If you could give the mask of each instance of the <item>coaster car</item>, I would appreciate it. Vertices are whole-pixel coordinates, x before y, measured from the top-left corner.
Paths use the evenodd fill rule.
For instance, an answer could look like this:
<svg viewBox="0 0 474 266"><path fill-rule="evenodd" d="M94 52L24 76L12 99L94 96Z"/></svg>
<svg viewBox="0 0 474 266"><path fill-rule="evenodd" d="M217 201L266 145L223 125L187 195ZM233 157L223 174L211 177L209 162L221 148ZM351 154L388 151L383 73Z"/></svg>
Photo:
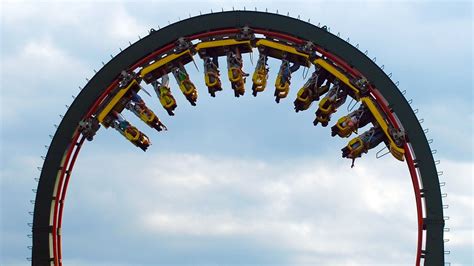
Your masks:
<svg viewBox="0 0 474 266"><path fill-rule="evenodd" d="M242 53L252 53L252 48L251 41L248 39L239 40L231 38L225 39L204 41L196 45L195 49L198 53L200 57L204 59L208 57L215 58L226 55L227 59L228 77L234 91L234 95L238 97L244 94L245 90L244 83L245 85L245 77L249 75L243 72Z"/></svg>
<svg viewBox="0 0 474 266"><path fill-rule="evenodd" d="M140 77L148 84L149 84L155 81L159 78L169 73L174 69L179 68L184 68L182 67L193 60L193 50L189 49L182 51L171 51L171 53L164 53L161 58L156 59L154 63L152 63L147 66L143 67L139 73Z"/></svg>
<svg viewBox="0 0 474 266"><path fill-rule="evenodd" d="M259 54L259 59L258 59L254 73L252 77L253 84L252 86L253 96L257 96L258 91L259 92L263 92L265 88L267 83L268 75L269 70L267 62L268 59L266 55L262 54Z"/></svg>
<svg viewBox="0 0 474 266"><path fill-rule="evenodd" d="M303 66L309 67L311 64L308 59L309 55L301 52L297 50L294 46L281 42L273 40L267 39L261 39L256 42L256 45L260 53L260 54L264 54L270 57L281 60L285 59L293 63Z"/></svg>
<svg viewBox="0 0 474 266"><path fill-rule="evenodd" d="M276 102L278 103L282 97L283 99L288 95L291 77L291 73L295 72L300 66L310 67L309 55L306 54L299 51L293 46L286 43L280 42L275 40L265 39L261 39L255 42L260 54L263 55L281 60L282 62L277 78L275 82L275 92ZM293 64L290 68L289 62Z"/></svg>
<svg viewBox="0 0 474 266"><path fill-rule="evenodd" d="M220 78L220 73L218 69L218 61L217 57L205 57L204 60L204 69L205 81L206 85L208 88L209 94L213 97L215 97L215 92L220 91L222 90Z"/></svg>
<svg viewBox="0 0 474 266"><path fill-rule="evenodd" d="M156 80L151 83L158 97L161 104L170 116L174 116L174 112L173 112L177 106L175 98L173 96L169 87L169 75L165 75L161 77L161 82L157 80Z"/></svg>
<svg viewBox="0 0 474 266"><path fill-rule="evenodd" d="M319 122L323 127L327 127L329 121L332 114L337 111L337 108L341 106L345 101L347 97L347 91L344 85L337 80L335 80L332 86L328 92L325 96L319 103L319 107L316 112L316 119L312 122L316 126Z"/></svg>
<svg viewBox="0 0 474 266"><path fill-rule="evenodd" d="M245 81L248 74L242 70L243 66L243 61L239 51L236 47L234 51L230 50L227 54L228 74L229 80L234 91L234 96L237 97L244 95L245 91Z"/></svg>
<svg viewBox="0 0 474 266"><path fill-rule="evenodd" d="M207 57L216 58L220 56L226 56L229 51L233 51L238 50L240 54L248 53L252 53L252 46L250 40L238 40L229 38L227 39L204 41L196 45L195 49L201 58L203 59Z"/></svg>
<svg viewBox="0 0 474 266"><path fill-rule="evenodd" d="M362 97L361 101L367 108L370 112L373 117L373 124L381 129L385 135L385 140L391 154L398 160L403 161L405 151L403 146L406 142L404 130L400 129L395 129L393 125L390 122L385 113L381 111L376 102L369 97Z"/></svg>
<svg viewBox="0 0 474 266"><path fill-rule="evenodd" d="M372 127L367 131L353 139L347 144L347 146L341 149L342 153L342 157L352 159L352 163L351 168L354 166L354 162L356 158L361 157L363 153L367 153L371 149L375 147L383 141L384 141L385 135L383 131L378 127Z"/></svg>
<svg viewBox="0 0 474 266"><path fill-rule="evenodd" d="M358 137L350 141L346 147L342 149L343 157L351 158L354 159L361 156L362 152L367 153L368 150L378 145L382 141L383 141L391 154L398 160L403 161L405 152L404 145L406 143L405 134L402 129L395 129L393 125L389 121L384 113L380 109L375 101L368 97L362 97L361 101L366 111L370 112L370 118L368 120L374 124L372 128ZM379 156L377 153L377 157L385 156L388 152Z"/></svg>
<svg viewBox="0 0 474 266"><path fill-rule="evenodd" d="M350 136L353 132L357 134L357 130L363 127L369 123L374 119L367 107L362 103L358 109L352 112L345 116L341 117L335 125L331 127L331 135L334 136L338 135L345 138Z"/></svg>
<svg viewBox="0 0 474 266"><path fill-rule="evenodd" d="M161 122L154 112L147 107L145 103L138 94L134 93L132 97L130 102L126 105L126 108L134 113L134 114L148 125L158 131L167 130L166 126Z"/></svg>
<svg viewBox="0 0 474 266"><path fill-rule="evenodd" d="M364 78L360 79L357 79L332 62L323 58L319 58L313 61L315 65L325 69L333 78L338 80L341 84L345 86L347 90L347 94L353 98L358 101L360 97L364 96L369 92L366 86L366 81Z"/></svg>
<svg viewBox="0 0 474 266"><path fill-rule="evenodd" d="M185 66L180 65L180 66L173 69L172 72L175 78L179 85L179 87L182 92L188 101L195 107L198 95L198 94L197 90L193 83L190 81L189 76L184 67Z"/></svg>
<svg viewBox="0 0 474 266"><path fill-rule="evenodd" d="M150 144L151 144L149 139L144 133L140 131L135 127L131 125L128 121L126 121L120 113L114 112L113 115L116 118L112 120L111 126L121 133L123 136L133 144L138 147L144 151L146 151Z"/></svg>
<svg viewBox="0 0 474 266"><path fill-rule="evenodd" d="M291 74L297 70L298 70L300 66L298 63L294 63L291 67L289 61L285 59L283 59L275 82L275 90L274 94L276 103L279 103L281 98L286 98L289 92L289 88L291 81Z"/></svg>
<svg viewBox="0 0 474 266"><path fill-rule="evenodd" d="M141 88L136 78L135 79L135 74L122 71L118 85L109 94L102 102L99 106L96 115L98 122L102 124L107 128L109 127L111 123L115 118L114 113L121 113L134 94L136 94Z"/></svg>
<svg viewBox="0 0 474 266"><path fill-rule="evenodd" d="M322 95L328 92L330 84L333 80L333 76L322 67L316 66L316 68L309 79L297 93L297 97L294 102L294 108L296 112L307 110L314 101L318 101Z"/></svg>

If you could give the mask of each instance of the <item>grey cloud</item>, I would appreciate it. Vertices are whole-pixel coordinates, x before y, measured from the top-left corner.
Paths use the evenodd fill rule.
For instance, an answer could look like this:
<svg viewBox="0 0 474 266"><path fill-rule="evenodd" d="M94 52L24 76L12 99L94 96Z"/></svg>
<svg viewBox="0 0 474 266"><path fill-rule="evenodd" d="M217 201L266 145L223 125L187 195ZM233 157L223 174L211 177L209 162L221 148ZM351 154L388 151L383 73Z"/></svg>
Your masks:
<svg viewBox="0 0 474 266"><path fill-rule="evenodd" d="M273 163L262 160L256 162L232 158L221 157L216 165L216 158L197 155L158 154L143 160L128 158L130 165L143 165L142 169L124 168L101 168L94 166L107 160L101 156L89 156L78 168L69 195L67 224L64 229L64 240L74 257L90 256L91 260L103 259L100 254L89 254L90 247L83 249L77 243L87 236L106 244L109 237L121 242L111 241L116 247L107 251L109 257L129 245L140 245L141 239L152 246L145 245L144 249L153 254L156 246L168 250L165 246L169 244L181 250L182 254L194 254L196 247L208 256L199 258L208 264L231 262L233 247L251 246L247 259L242 258L236 263L281 263L287 261L289 265L313 261L325 265L344 262L347 257L359 264L376 263L380 258L373 254L383 254L402 264L411 262L413 254L410 250L414 244L416 227L414 207L412 203L410 182L403 164L391 164L388 160L369 170L367 162L360 163L356 171L351 171L348 165L340 166L316 159L286 160ZM154 262L190 263L178 254L171 255L165 252L159 254ZM89 228L88 234L78 233L81 228ZM385 241L375 240L382 232ZM115 156L115 160L120 160L127 154ZM227 254L222 257L210 254ZM95 217L93 221L85 217Z"/></svg>

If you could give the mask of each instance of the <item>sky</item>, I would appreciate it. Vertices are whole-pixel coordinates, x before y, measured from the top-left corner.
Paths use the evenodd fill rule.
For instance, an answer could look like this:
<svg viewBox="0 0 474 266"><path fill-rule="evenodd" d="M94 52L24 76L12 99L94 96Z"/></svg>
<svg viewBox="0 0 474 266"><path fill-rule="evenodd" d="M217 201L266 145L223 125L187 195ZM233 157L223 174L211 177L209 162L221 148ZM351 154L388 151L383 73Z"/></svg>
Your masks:
<svg viewBox="0 0 474 266"><path fill-rule="evenodd" d="M63 222L63 255L65 265L343 265L413 265L416 246L416 212L410 177L406 165L389 156L376 159L377 147L356 162L355 168L350 169L350 161L340 157L340 150L349 140L330 137L330 128L313 127L314 107L296 114L293 110L293 98L304 82L301 70L294 74L289 97L276 105L272 97L278 62L270 61L269 87L255 99L251 94L248 81L246 96L236 99L223 73L224 89L215 99L209 96L202 77L202 62L196 60L199 70L190 65L186 67L200 92L196 108L190 106L171 79L172 90L179 104L174 117L168 116L155 97L142 96L170 130L156 133L127 112L125 117L150 137L152 145L145 154L111 129L101 129L93 142L86 143L77 161L68 191ZM0 1L1 22L0 39L0 122L0 265L27 265L30 228L33 194L42 160L60 118L79 90L110 57L147 34L148 30L203 13L246 8L277 12L329 26L331 31L365 51L397 81L421 119L440 163L442 191L447 194L445 215L449 216L446 249L452 253L445 258L454 265L474 265L473 176L473 4L469 1L260 1L216 1L155 1L151 2L109 1ZM246 55L243 69L252 74L254 66ZM335 114L334 119L347 113L346 104ZM225 65L221 60L221 73Z"/></svg>

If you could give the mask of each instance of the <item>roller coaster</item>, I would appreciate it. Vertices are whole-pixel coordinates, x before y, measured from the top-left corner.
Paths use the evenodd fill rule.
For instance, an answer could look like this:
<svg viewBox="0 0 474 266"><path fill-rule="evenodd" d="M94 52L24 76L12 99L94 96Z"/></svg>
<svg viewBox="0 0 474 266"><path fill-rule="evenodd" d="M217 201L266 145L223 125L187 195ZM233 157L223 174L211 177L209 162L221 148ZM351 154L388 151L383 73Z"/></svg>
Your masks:
<svg viewBox="0 0 474 266"><path fill-rule="evenodd" d="M256 11L228 11L198 16L175 23L159 30L150 30L150 34L124 50L98 71L72 103L53 138L44 163L38 186L34 212L32 260L33 265L62 265L61 240L62 215L67 188L77 156L86 140L92 141L101 128L113 128L132 144L144 151L150 148L152 140L124 117L130 113L136 116L148 126L158 131L168 130L161 120L138 94L142 92L149 94L145 86L149 86L155 92L160 103L169 116L173 116L177 105L169 80L170 75L174 76L177 86L188 102L194 106L198 104L198 91L186 69L187 65L202 59L205 83L210 97L217 97L223 89L218 59L225 57L227 64L227 76L235 97L245 96L247 77L252 81L252 95L256 97L267 89L269 73L268 59L277 60L281 63L274 85L273 95L277 104L289 97L292 75L301 67L313 71L302 87L295 93L294 108L296 112L308 110L314 105L315 118L312 124L326 127L331 123L331 135L335 137L348 138L355 135L341 150L342 157L350 159L354 167L354 161L381 144L398 161L406 161L411 176L417 209L418 231L415 265L444 265L444 247L443 234L444 222L439 181L433 157L424 133L411 107L393 82L373 61L347 42L330 33L326 27L319 27L292 17ZM258 59L252 76L244 71L242 54L258 52ZM336 120L333 116L348 99L358 108ZM358 130L367 126L368 130L359 134Z"/></svg>

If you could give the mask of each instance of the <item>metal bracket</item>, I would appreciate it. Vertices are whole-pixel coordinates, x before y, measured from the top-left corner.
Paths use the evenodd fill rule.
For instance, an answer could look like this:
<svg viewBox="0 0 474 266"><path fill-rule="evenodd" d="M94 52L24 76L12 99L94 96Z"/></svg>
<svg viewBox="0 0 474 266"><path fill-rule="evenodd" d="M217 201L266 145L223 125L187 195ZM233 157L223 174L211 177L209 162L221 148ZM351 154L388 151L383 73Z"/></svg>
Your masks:
<svg viewBox="0 0 474 266"><path fill-rule="evenodd" d="M255 39L255 35L253 31L250 27L246 26L245 26L241 28L239 33L236 34L236 40L253 40Z"/></svg>
<svg viewBox="0 0 474 266"><path fill-rule="evenodd" d="M390 135L394 141L397 146L401 147L406 140L405 134L404 130L400 129L396 129L391 125L389 125L389 127L388 131Z"/></svg>
<svg viewBox="0 0 474 266"><path fill-rule="evenodd" d="M79 124L78 130L85 136L88 141L91 141L100 127L100 125L98 121L95 117L91 117L80 121Z"/></svg>
<svg viewBox="0 0 474 266"><path fill-rule="evenodd" d="M184 37L180 37L175 43L176 44L174 49L174 53L180 53L184 51L189 49L193 51L194 53L194 47L192 43L185 38Z"/></svg>
<svg viewBox="0 0 474 266"><path fill-rule="evenodd" d="M354 83L359 90L362 97L369 94L369 86L368 88L369 82L364 78L362 78L358 80L354 82Z"/></svg>

